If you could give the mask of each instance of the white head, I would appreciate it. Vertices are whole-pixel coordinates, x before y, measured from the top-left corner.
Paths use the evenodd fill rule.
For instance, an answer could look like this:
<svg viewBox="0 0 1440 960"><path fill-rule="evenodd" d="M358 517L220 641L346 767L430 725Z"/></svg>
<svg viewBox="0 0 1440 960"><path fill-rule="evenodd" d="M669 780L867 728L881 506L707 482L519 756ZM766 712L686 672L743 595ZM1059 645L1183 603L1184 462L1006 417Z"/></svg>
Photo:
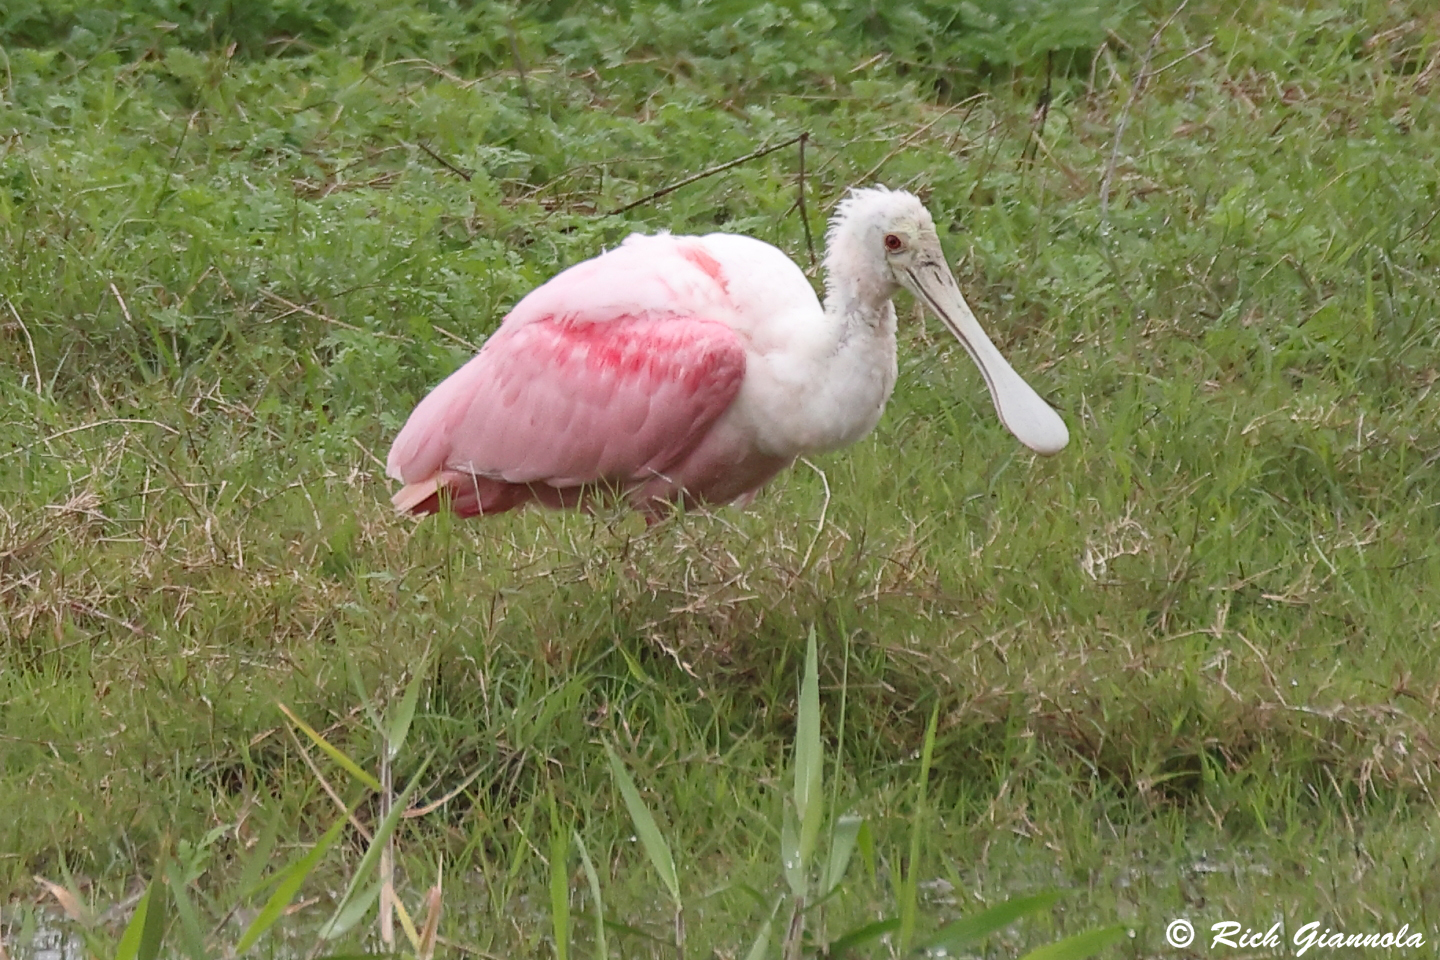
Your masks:
<svg viewBox="0 0 1440 960"><path fill-rule="evenodd" d="M1008 364L981 328L964 299L947 264L930 214L912 193L876 188L854 190L839 206L830 224L826 254L828 303L844 309L843 302L855 298L874 306L890 298L899 287L904 287L940 319L966 348L983 375L1002 423L1026 446L1044 455L1056 454L1068 444L1068 432L1063 421Z"/></svg>

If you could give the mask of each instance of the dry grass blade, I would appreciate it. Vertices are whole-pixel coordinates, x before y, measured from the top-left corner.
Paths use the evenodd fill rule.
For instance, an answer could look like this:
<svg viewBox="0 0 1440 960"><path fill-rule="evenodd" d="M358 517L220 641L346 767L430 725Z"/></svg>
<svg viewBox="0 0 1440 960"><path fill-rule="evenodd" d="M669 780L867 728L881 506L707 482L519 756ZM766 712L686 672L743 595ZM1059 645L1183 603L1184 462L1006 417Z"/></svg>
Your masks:
<svg viewBox="0 0 1440 960"><path fill-rule="evenodd" d="M41 377L38 360L33 339L27 326L13 303L7 298L5 302L8 309L25 337L31 361L34 380L34 389L37 397L44 397L44 383ZM1 950L4 945L0 945Z"/></svg>
<svg viewBox="0 0 1440 960"><path fill-rule="evenodd" d="M392 898L392 904L395 915L399 920L413 951L418 954L420 942L420 934L411 917L408 910L398 898Z"/></svg>
<svg viewBox="0 0 1440 960"><path fill-rule="evenodd" d="M436 883L427 891L424 921L416 950L417 960L432 960L435 948L439 925L443 910L443 861L438 871Z"/></svg>
<svg viewBox="0 0 1440 960"><path fill-rule="evenodd" d="M375 777L367 772L313 728L300 718L283 703L277 702L277 706L287 718L333 760L364 785L377 792L381 791L381 784Z"/></svg>
<svg viewBox="0 0 1440 960"><path fill-rule="evenodd" d="M85 927L93 925L93 918L75 893L65 887L41 877L35 875L34 880L46 889L49 894L55 899L70 918Z"/></svg>
<svg viewBox="0 0 1440 960"><path fill-rule="evenodd" d="M352 825L360 836L369 841L370 831L353 813L337 791L320 769L292 728L287 727L286 732L294 746L322 789L331 800L339 812L349 817Z"/></svg>

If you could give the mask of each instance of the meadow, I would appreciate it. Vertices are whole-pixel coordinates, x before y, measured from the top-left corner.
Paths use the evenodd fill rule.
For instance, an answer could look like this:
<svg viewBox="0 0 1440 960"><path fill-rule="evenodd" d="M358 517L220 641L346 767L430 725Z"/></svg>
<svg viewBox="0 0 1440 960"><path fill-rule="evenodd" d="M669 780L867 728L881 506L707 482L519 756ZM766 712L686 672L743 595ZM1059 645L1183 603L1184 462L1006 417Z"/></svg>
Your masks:
<svg viewBox="0 0 1440 960"><path fill-rule="evenodd" d="M1440 767L1440 324L1440 16L1426 0L799 2L405 0L11 1L0 12L0 954L27 959L46 936L94 956L401 953L491 957L899 956L928 943L932 954L1012 957L1088 930L1124 927L1102 957L1201 957L1213 923L1285 930L1320 929L1440 933L1436 774ZM777 244L816 278L825 217L849 187L877 183L922 194L974 311L1010 361L1069 422L1070 448L1037 458L1006 434L961 346L902 296L900 384L872 437L782 475L751 508L692 511L650 527L634 515L526 512L470 523L395 517L382 459L417 398L471 355L525 291L636 231L743 232ZM934 938L1009 901L1024 918L946 952ZM381 931L374 920L390 881L413 930ZM820 880L797 878L793 853L808 842ZM1200 932L1184 950L1165 938L1180 917ZM813 700L801 694L813 634Z"/></svg>

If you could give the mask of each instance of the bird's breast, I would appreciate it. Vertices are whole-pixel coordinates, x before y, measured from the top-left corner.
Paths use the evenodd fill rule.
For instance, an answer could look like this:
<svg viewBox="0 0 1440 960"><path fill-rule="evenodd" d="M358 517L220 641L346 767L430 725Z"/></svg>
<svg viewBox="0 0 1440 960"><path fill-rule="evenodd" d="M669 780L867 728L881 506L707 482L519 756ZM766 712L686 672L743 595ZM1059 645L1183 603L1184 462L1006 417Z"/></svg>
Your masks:
<svg viewBox="0 0 1440 960"><path fill-rule="evenodd" d="M729 415L747 424L754 433L756 445L770 454L792 457L833 450L858 441L876 427L895 384L897 373L894 335L851 336L831 345L831 351L791 348L747 355L746 377Z"/></svg>

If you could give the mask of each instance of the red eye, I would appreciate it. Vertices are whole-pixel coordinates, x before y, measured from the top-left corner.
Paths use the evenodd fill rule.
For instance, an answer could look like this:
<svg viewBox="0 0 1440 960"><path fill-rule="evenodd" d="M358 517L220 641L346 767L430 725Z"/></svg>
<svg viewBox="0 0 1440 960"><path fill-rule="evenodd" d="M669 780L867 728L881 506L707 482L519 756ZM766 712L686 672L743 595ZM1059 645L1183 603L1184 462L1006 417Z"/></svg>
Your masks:
<svg viewBox="0 0 1440 960"><path fill-rule="evenodd" d="M898 252L903 246L903 242L897 235L891 234L887 234L884 239L884 244L888 252Z"/></svg>

